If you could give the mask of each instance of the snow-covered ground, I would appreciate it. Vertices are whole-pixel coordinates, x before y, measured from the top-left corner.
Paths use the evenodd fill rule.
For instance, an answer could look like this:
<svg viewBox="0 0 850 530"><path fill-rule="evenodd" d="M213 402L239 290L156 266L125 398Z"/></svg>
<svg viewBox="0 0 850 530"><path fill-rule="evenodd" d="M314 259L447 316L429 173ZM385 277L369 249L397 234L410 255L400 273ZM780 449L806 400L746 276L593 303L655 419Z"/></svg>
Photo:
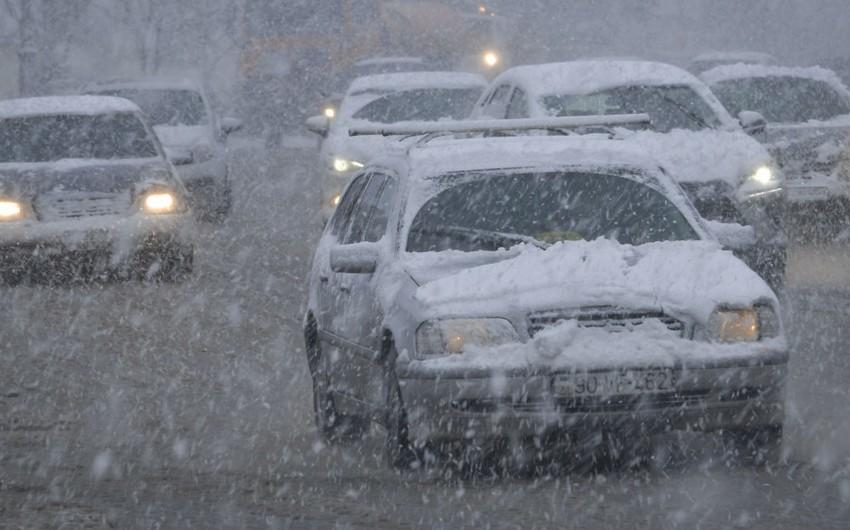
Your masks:
<svg viewBox="0 0 850 530"><path fill-rule="evenodd" d="M375 429L361 446L326 447L318 441L311 413L311 388L300 337L300 321L312 248L318 234L319 183L309 178L315 151L287 148L268 156L257 143L241 142L232 154L236 204L233 216L222 227L206 226L195 277L185 284L152 286L129 283L82 286L0 288L0 453L0 528L562 528L566 527L749 528L848 527L850 521L850 433L845 413L850 407L847 313L850 308L850 250L794 248L790 259L787 325L792 352L786 449L791 462L773 469L757 468L726 460L712 437L682 436L683 455L662 442L655 463L635 471L577 468L548 473L457 481L425 473L397 474L387 470L381 459L381 433Z"/></svg>

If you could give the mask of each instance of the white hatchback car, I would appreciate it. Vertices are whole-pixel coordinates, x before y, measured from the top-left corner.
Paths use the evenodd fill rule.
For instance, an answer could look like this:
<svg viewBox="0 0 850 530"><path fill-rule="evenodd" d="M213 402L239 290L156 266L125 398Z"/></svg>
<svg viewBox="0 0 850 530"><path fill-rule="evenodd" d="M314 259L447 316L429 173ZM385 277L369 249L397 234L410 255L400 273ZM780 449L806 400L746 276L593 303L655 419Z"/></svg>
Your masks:
<svg viewBox="0 0 850 530"><path fill-rule="evenodd" d="M161 141L170 160L176 167L183 181L190 192L193 209L203 220L221 220L228 215L232 206L232 185L226 158L225 144L227 135L241 128L241 122L234 118L219 118L212 105L206 92L198 83L183 79L149 79L102 82L91 85L84 90L86 94L120 97L131 100L140 107Z"/></svg>
<svg viewBox="0 0 850 530"><path fill-rule="evenodd" d="M91 272L116 272L177 279L192 271L194 244L194 223L186 199L186 190L166 158L154 133L146 124L138 107L126 99L95 96L63 96L0 101L0 273L6 283L16 283L29 276L70 272L74 277Z"/></svg>
<svg viewBox="0 0 850 530"><path fill-rule="evenodd" d="M761 278L715 240L685 195L656 160L625 142L583 137L528 136L431 140L383 157L356 172L316 249L310 280L305 329L307 359L313 380L315 415L320 433L329 440L363 430L372 419L385 426L388 462L405 466L439 442L486 447L493 441L519 443L561 432L580 440L589 433L615 432L638 439L673 429L731 432L749 453L776 448L781 441L788 346L784 338L777 299Z"/></svg>
<svg viewBox="0 0 850 530"><path fill-rule="evenodd" d="M353 173L385 150L388 143L385 139L377 137L351 137L348 133L349 128L361 124L395 124L408 121L434 121L465 118L488 83L483 77L473 74L453 72L414 72L376 75L356 79L348 89L335 119L331 120L324 116L316 116L308 120L308 128L324 137L319 156L319 171L321 175L322 199L321 210L324 221L330 217Z"/></svg>

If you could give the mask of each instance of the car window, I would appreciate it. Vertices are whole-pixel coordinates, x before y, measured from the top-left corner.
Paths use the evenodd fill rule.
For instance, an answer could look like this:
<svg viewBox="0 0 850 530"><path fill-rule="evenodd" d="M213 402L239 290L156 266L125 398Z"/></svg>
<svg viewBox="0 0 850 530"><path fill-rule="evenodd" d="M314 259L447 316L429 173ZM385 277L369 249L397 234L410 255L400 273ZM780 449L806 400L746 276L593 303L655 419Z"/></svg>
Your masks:
<svg viewBox="0 0 850 530"><path fill-rule="evenodd" d="M701 96L688 86L655 86L637 85L617 87L589 94L550 95L542 97L541 102L547 113L552 116L577 116L644 113L649 114L654 129L660 132L668 132L675 129L696 130L719 127L720 121L716 114Z"/></svg>
<svg viewBox="0 0 850 530"><path fill-rule="evenodd" d="M507 119L524 118L529 117L527 100L525 92L520 88L516 88L511 97L507 112Z"/></svg>
<svg viewBox="0 0 850 530"><path fill-rule="evenodd" d="M387 177L382 190L374 205L373 211L364 231L362 240L368 242L377 242L383 237L387 230L387 226L395 197L396 183L394 179Z"/></svg>
<svg viewBox="0 0 850 530"><path fill-rule="evenodd" d="M471 251L507 248L523 242L544 243L605 238L635 245L659 241L698 239L698 236L683 214L665 195L646 184L618 175L566 172L532 173L470 176L471 180L449 187L427 201L415 216L410 228L406 247L408 252L421 252L451 250Z"/></svg>
<svg viewBox="0 0 850 530"><path fill-rule="evenodd" d="M378 241L385 231L387 218L389 214L388 207L382 199L390 179L386 175L374 174L371 178L354 205L351 216L351 221L342 240L343 245L367 241L372 242Z"/></svg>
<svg viewBox="0 0 850 530"><path fill-rule="evenodd" d="M744 110L759 112L771 123L799 123L811 120L826 120L841 115L850 114L850 101L826 82L801 77L781 76L738 79L718 83L711 88L731 114L736 115Z"/></svg>
<svg viewBox="0 0 850 530"><path fill-rule="evenodd" d="M0 120L0 162L51 162L64 159L92 159L111 160L155 157L159 155L154 139L137 114L129 113L116 113L96 115L63 115L33 116Z"/></svg>
<svg viewBox="0 0 850 530"><path fill-rule="evenodd" d="M164 125L169 126L184 125L188 126L205 125L209 122L205 105L201 94L193 90L177 89L117 89L98 92L98 94L124 98L134 102L140 107L151 125Z"/></svg>
<svg viewBox="0 0 850 530"><path fill-rule="evenodd" d="M353 115L353 119L369 121L375 123L395 123L403 121L436 121L442 119L462 119L467 117L470 113L481 92L480 88L451 89L439 88L430 88L395 92L381 97L367 104Z"/></svg>
<svg viewBox="0 0 850 530"><path fill-rule="evenodd" d="M503 84L498 87L482 109L482 115L494 118L504 118L506 114L511 88L510 84Z"/></svg>
<svg viewBox="0 0 850 530"><path fill-rule="evenodd" d="M331 220L331 233L338 238L347 231L351 221L351 216L353 208L363 189L367 182L369 174L362 174L354 179L345 191L337 207Z"/></svg>

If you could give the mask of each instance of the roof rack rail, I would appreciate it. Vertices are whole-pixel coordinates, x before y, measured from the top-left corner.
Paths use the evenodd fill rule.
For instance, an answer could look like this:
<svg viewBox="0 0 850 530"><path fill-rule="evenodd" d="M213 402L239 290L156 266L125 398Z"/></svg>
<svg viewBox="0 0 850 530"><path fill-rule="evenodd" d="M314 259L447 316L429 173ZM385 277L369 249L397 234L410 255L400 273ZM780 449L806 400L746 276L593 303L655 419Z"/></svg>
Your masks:
<svg viewBox="0 0 850 530"><path fill-rule="evenodd" d="M439 134L484 133L532 130L556 130L575 129L587 127L611 127L633 125L650 125L651 119L647 113L629 114L580 116L543 118L507 119L427 122L408 122L396 124L387 124L363 125L351 127L348 132L349 136L413 136Z"/></svg>

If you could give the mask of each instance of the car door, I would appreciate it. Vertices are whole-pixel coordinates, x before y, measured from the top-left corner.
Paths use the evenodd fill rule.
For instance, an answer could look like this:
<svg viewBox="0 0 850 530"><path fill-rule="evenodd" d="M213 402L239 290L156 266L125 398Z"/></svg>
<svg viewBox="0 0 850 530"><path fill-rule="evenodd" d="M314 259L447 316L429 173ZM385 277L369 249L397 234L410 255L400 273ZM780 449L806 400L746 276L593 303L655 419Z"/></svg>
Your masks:
<svg viewBox="0 0 850 530"><path fill-rule="evenodd" d="M331 284L337 295L334 300L334 312L336 316L333 328L342 349L341 358L344 364L346 386L339 390L357 402L362 409L371 411L374 399L374 384L377 375L380 379L379 367L376 360L381 347L381 329L383 315L378 296L378 285L380 281L380 263L375 273L332 272ZM341 241L341 246L376 243L386 235L395 195L396 184L395 179L384 173L374 173L355 204L347 229Z"/></svg>
<svg viewBox="0 0 850 530"><path fill-rule="evenodd" d="M511 119L516 119L527 118L530 116L528 106L528 102L526 94L524 90L516 86L511 96L507 107L506 118Z"/></svg>
<svg viewBox="0 0 850 530"><path fill-rule="evenodd" d="M482 118L503 119L506 115L512 86L508 84L502 84L496 88L490 96L485 100L478 113L478 117Z"/></svg>

